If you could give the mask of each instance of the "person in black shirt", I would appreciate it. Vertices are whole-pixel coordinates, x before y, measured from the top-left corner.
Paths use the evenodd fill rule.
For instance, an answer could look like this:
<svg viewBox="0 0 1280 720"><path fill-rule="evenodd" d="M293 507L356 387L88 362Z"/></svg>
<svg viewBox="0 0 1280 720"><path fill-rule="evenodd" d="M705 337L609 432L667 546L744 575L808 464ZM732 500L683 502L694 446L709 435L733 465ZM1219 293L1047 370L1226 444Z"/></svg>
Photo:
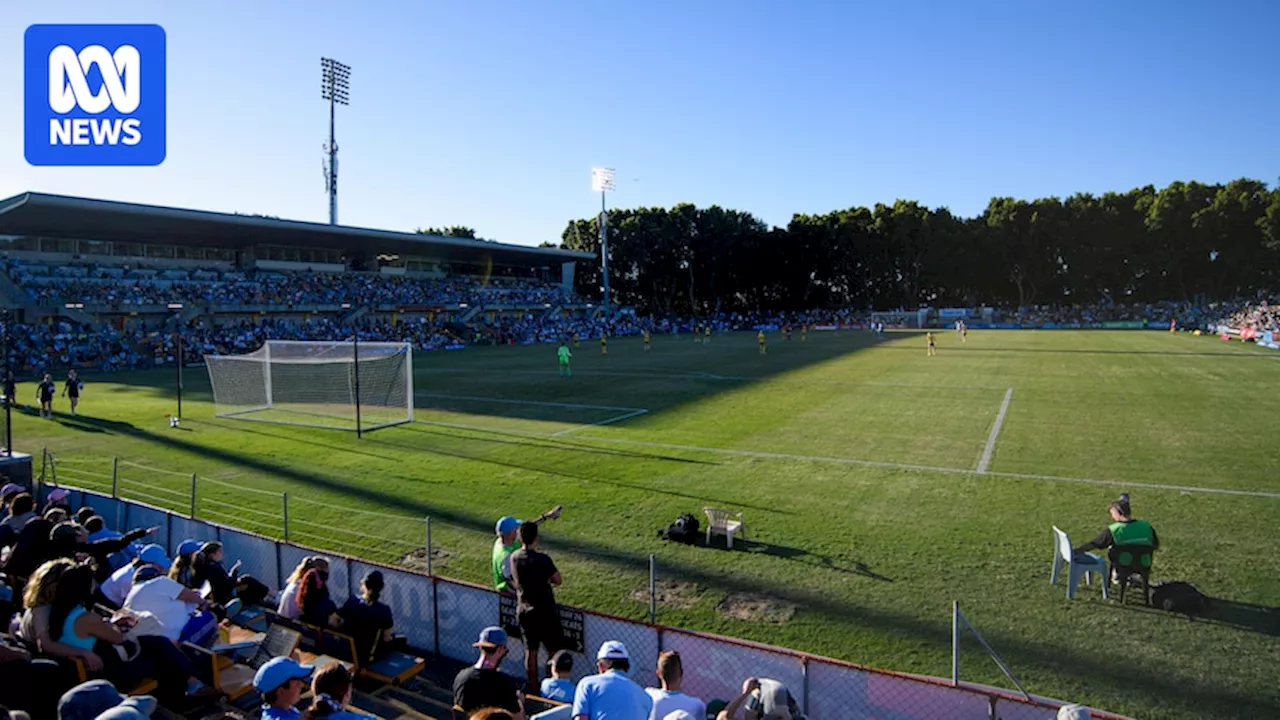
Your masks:
<svg viewBox="0 0 1280 720"><path fill-rule="evenodd" d="M497 669L507 653L507 634L501 627L491 626L481 631L478 641L473 646L480 649L480 657L476 664L462 670L456 677L453 685L454 705L467 714L482 708L496 707L509 711L519 720L524 720L525 716L522 709L522 698L511 681Z"/></svg>
<svg viewBox="0 0 1280 720"><path fill-rule="evenodd" d="M366 576L362 582L362 592L360 597L350 596L339 611L345 631L354 638L359 656L363 662L374 657L375 647L380 656L399 646L392 632L394 625L391 609L379 600L384 584L384 578L381 572L373 571Z"/></svg>
<svg viewBox="0 0 1280 720"><path fill-rule="evenodd" d="M16 395L16 383L13 371L6 372L4 387L5 405L14 406Z"/></svg>
<svg viewBox="0 0 1280 720"><path fill-rule="evenodd" d="M43 378L37 389L40 406L40 417L48 419L52 419L52 402L56 394L56 386L50 374L46 373Z"/></svg>
<svg viewBox="0 0 1280 720"><path fill-rule="evenodd" d="M524 522L519 530L522 547L511 555L513 582L517 592L517 619L526 647L525 662L529 692L537 692L539 687L539 647L545 647L549 656L560 648L562 631L552 587L561 585L562 577L549 555L539 551L538 522Z"/></svg>
<svg viewBox="0 0 1280 720"><path fill-rule="evenodd" d="M80 392L83 386L82 380L80 382L76 369L69 370L67 379L63 389L62 395L69 398L71 414L75 416L79 400Z"/></svg>

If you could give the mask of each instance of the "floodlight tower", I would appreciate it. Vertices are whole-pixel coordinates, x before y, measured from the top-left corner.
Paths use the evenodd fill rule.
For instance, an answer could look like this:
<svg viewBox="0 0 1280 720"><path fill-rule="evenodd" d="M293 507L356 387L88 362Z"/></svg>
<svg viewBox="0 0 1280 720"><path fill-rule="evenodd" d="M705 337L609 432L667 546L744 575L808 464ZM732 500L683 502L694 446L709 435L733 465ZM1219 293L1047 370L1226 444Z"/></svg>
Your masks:
<svg viewBox="0 0 1280 720"><path fill-rule="evenodd" d="M327 154L327 161L324 168L325 172L326 188L329 194L330 206L330 225L337 225L337 207L338 149L335 138L335 113L336 105L349 105L349 85L350 67L330 58L322 58L322 99L329 101L330 107L330 133L328 145L324 148Z"/></svg>
<svg viewBox="0 0 1280 720"><path fill-rule="evenodd" d="M592 190L601 194L600 232L601 250L602 299L606 314L610 309L610 294L608 264L607 229L607 192L616 190L616 172L613 168L592 168Z"/></svg>

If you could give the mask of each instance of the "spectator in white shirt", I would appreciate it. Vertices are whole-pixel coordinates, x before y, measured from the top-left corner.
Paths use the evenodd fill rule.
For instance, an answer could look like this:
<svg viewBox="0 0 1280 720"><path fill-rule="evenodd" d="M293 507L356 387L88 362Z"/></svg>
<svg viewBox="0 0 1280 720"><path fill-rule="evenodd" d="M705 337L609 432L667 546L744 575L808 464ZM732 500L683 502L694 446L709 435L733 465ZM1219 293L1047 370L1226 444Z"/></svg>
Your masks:
<svg viewBox="0 0 1280 720"><path fill-rule="evenodd" d="M196 591L186 588L150 567L144 567L136 571L133 586L124 603L124 608L135 613L147 612L154 616L161 626L161 635L176 643L194 612L204 604L204 600Z"/></svg>
<svg viewBox="0 0 1280 720"><path fill-rule="evenodd" d="M296 620L301 619L302 611L299 601L299 592L302 581L309 570L316 569L326 573L329 569L329 559L319 556L311 556L304 559L295 569L287 579L285 588L281 591L277 609L277 613L286 618Z"/></svg>
<svg viewBox="0 0 1280 720"><path fill-rule="evenodd" d="M683 668L680 654L675 651L664 651L658 656L657 673L662 688L646 688L645 692L653 699L653 706L648 720L664 720L669 714L679 710L685 711L696 718L706 718L706 707L704 702L698 698L685 694L681 691L683 678Z"/></svg>
<svg viewBox="0 0 1280 720"><path fill-rule="evenodd" d="M107 581L103 583L100 590L104 598L118 608L123 606L134 584L134 577L138 569L142 567L153 567L162 574L171 565L161 545L151 544L143 547L137 558L114 572Z"/></svg>

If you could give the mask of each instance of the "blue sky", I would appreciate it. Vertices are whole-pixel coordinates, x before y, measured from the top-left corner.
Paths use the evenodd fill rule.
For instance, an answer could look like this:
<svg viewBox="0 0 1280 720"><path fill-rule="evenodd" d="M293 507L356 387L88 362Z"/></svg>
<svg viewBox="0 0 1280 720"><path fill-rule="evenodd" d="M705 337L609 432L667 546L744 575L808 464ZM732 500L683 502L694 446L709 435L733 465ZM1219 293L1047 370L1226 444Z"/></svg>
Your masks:
<svg viewBox="0 0 1280 720"><path fill-rule="evenodd" d="M320 147L327 137L327 107L319 96L319 57L329 55L352 66L352 107L339 109L341 223L406 231L424 225L469 224L487 238L526 244L558 239L568 219L594 214L600 200L590 192L590 167L603 164L619 169L611 206L715 204L750 211L779 226L795 214L910 198L967 215L979 213L991 195L1037 196L1104 191L1190 178L1211 182L1249 175L1274 184L1280 174L1280 87L1276 83L1280 1L903 2L716 0L441 2L436 1L108 2L9 3L0 20L0 149L0 198L30 190L326 222ZM148 22L165 26L168 40L168 156L159 168L31 168L22 150L22 35L31 23Z"/></svg>

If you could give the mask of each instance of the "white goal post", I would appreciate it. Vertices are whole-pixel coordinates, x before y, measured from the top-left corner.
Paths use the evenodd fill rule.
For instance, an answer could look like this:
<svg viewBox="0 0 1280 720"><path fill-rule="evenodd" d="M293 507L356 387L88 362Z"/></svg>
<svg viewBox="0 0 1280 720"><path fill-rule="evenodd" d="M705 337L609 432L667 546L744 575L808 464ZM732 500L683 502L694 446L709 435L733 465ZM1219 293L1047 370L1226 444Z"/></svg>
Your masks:
<svg viewBox="0 0 1280 720"><path fill-rule="evenodd" d="M243 355L208 355L204 357L208 369L217 416L288 424L362 431L410 422L414 419L412 346L408 343L384 342L267 340L260 349Z"/></svg>

